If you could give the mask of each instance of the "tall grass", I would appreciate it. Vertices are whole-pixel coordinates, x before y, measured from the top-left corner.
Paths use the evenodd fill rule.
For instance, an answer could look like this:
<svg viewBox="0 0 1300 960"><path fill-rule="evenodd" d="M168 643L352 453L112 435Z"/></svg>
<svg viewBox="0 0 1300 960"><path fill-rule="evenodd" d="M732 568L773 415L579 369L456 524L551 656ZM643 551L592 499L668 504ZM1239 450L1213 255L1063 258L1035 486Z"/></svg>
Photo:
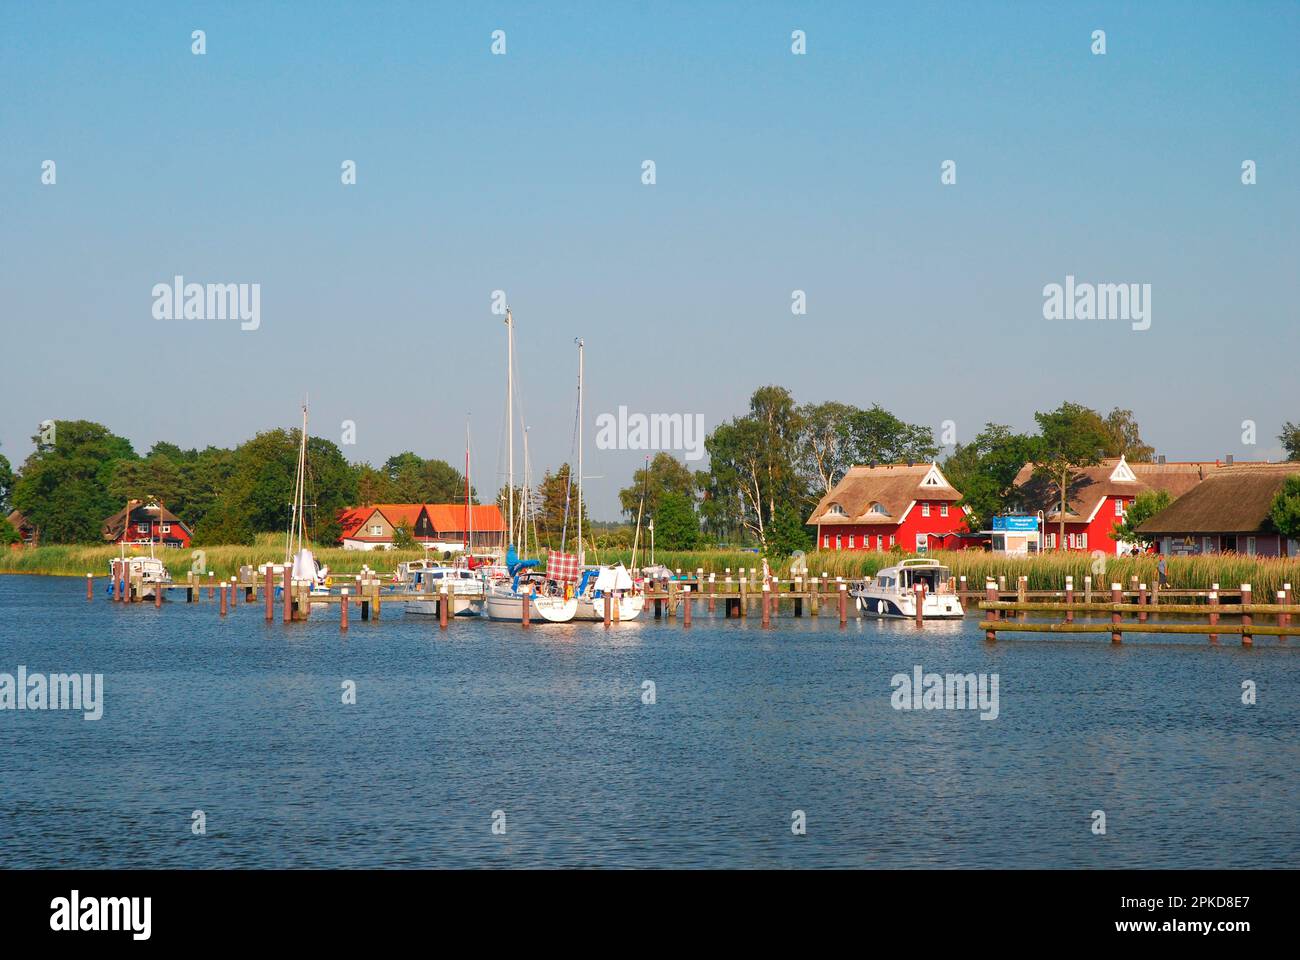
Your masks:
<svg viewBox="0 0 1300 960"><path fill-rule="evenodd" d="M1005 576L1009 585L1025 574L1030 590L1062 589L1067 575L1074 578L1077 589L1082 590L1085 576L1092 575L1095 589L1106 590L1113 581L1127 585L1132 575L1151 585L1158 580L1155 557L1108 557L1102 570L1095 573L1093 557L1078 553L1050 553L1035 557L1013 557L976 551L930 553L978 590L989 577ZM1231 555L1168 557L1169 587L1205 589L1218 582L1225 591L1250 582L1258 602L1271 602L1284 583L1300 584L1300 558L1265 558ZM119 547L109 545L88 546L45 546L34 549L0 550L0 572L84 576L87 572L106 577L110 559L119 555ZM762 570L762 556L751 551L655 551L656 562L687 575L699 569L722 576L729 567L734 576L741 568ZM260 537L255 545L225 545L202 548L205 569L222 578L237 573L240 566L283 560L283 539L273 533ZM880 568L898 563L898 554L863 551L821 551L808 554L803 561L809 574L859 578L874 575ZM363 552L330 547L315 549L318 560L339 574L356 574L364 564L384 575L395 570L398 563L427 556L422 549ZM196 561L192 550L156 550L173 576L183 578ZM588 562L631 563L630 549L588 552ZM785 578L792 573L789 559L769 560L773 572ZM648 551L640 550L637 559L642 566L648 562ZM148 549L134 548L134 555L148 554Z"/></svg>
<svg viewBox="0 0 1300 960"><path fill-rule="evenodd" d="M110 560L121 555L121 547L114 545L50 545L30 549L0 550L0 573L82 576L89 572L98 577L108 575ZM282 562L284 557L284 539L282 535L266 534L258 537L254 545L217 545L191 549L155 549L155 555L162 560L173 577L183 579L190 570L210 571L218 578L237 574L241 565L255 566L269 561ZM358 551L312 546L317 561L339 574L356 574L364 564L382 573L394 571L399 562L427 556L422 548L387 551ZM148 546L127 548L127 555L148 556Z"/></svg>
<svg viewBox="0 0 1300 960"><path fill-rule="evenodd" d="M1066 576L1073 576L1077 590L1082 590L1085 576L1092 576L1094 589L1107 590L1115 581L1127 587L1131 575L1150 585L1158 581L1155 557L1105 557L1104 566L1094 571L1094 558L1084 553L1048 553L1033 557L1016 557L979 551L937 551L928 555L949 567L955 577L966 576L968 585L978 590L988 578L1004 577L1013 585L1021 575L1027 576L1029 590L1063 589ZM1300 584L1300 558L1268 558L1237 555L1167 557L1169 588L1207 589L1217 582L1225 591L1249 582L1257 602L1272 602L1284 583ZM896 564L902 558L896 554L868 551L821 551L808 554L803 561L809 574L860 578L874 575L880 568ZM686 574L702 568L705 572L722 575L728 566L735 574L741 567L762 569L760 554L737 552L675 552L656 550L655 561ZM630 551L602 551L602 562L630 561ZM790 576L790 561L770 562L774 573ZM642 551L637 563L647 563L648 556Z"/></svg>

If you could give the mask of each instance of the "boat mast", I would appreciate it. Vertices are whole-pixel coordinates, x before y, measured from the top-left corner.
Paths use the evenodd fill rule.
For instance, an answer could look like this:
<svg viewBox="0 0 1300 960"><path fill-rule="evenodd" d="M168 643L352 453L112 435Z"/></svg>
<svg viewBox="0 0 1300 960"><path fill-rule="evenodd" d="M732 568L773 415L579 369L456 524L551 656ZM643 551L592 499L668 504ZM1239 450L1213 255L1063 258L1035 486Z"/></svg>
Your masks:
<svg viewBox="0 0 1300 960"><path fill-rule="evenodd" d="M469 416L467 413L466 422L465 480L465 529L464 552L467 558L472 552L472 511L470 499L470 435Z"/></svg>
<svg viewBox="0 0 1300 960"><path fill-rule="evenodd" d="M290 563L295 552L302 550L303 515L302 504L304 484L306 441L308 414L307 403L305 399L302 408L302 420L300 438L300 446L294 488L294 497L288 534L286 541L285 561L286 565ZM297 551L293 548L295 534L297 538Z"/></svg>
<svg viewBox="0 0 1300 960"><path fill-rule="evenodd" d="M507 378L507 419L508 449L508 528L510 537L514 537L514 495L513 484L514 480L513 441L513 325L511 309L507 306L506 317L508 349Z"/></svg>
<svg viewBox="0 0 1300 960"><path fill-rule="evenodd" d="M577 474L577 517L578 563L580 572L583 564L584 555L582 521L582 510L583 506L582 493L583 469L583 388L584 342L583 338L576 338L578 350L578 435Z"/></svg>

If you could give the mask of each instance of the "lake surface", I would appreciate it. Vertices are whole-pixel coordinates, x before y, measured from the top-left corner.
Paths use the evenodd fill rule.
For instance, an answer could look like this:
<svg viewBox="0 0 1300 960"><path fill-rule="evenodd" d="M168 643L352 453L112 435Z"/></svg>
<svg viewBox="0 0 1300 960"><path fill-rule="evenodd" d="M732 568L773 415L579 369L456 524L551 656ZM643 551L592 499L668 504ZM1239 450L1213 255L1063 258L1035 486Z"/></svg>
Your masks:
<svg viewBox="0 0 1300 960"><path fill-rule="evenodd" d="M341 636L334 607L298 624L264 623L261 605L239 605L222 621L214 603L114 606L73 578L0 576L0 671L103 673L104 717L86 722L80 712L0 710L0 847L7 867L1281 867L1300 862L1300 648L1264 639L1245 651L1233 640L1135 638L1113 648L1107 637L983 640L975 618L917 629L909 623L782 617L767 631L757 621L712 620L699 611L690 630L673 621L532 627L458 620L440 634L435 618L405 616L397 603ZM976 710L895 710L891 678L918 665L928 672L998 674L999 716L985 721ZM1242 680L1257 684L1257 704L1242 705ZM1092 833L1094 810L1106 812L1106 835ZM343 704L343 682L356 682L356 705ZM806 815L806 836L790 830L795 810ZM206 836L190 830L196 809L206 816ZM654 681L656 703L641 702L646 680ZM505 835L492 833L495 811L504 811Z"/></svg>

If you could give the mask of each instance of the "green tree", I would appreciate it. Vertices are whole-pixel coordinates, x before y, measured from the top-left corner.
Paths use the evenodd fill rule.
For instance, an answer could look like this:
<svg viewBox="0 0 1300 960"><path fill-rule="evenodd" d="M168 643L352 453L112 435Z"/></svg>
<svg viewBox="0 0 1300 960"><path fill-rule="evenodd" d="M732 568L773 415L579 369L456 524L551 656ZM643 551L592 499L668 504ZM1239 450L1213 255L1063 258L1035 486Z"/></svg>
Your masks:
<svg viewBox="0 0 1300 960"><path fill-rule="evenodd" d="M1123 456L1132 462L1145 462L1154 459L1155 449L1141 439L1139 427L1132 410L1114 408L1102 421L1107 438L1104 456L1111 457Z"/></svg>
<svg viewBox="0 0 1300 960"><path fill-rule="evenodd" d="M1292 475L1287 478L1282 488L1275 497L1270 508L1269 518L1274 528L1279 534L1288 539L1300 539L1300 476Z"/></svg>
<svg viewBox="0 0 1300 960"><path fill-rule="evenodd" d="M576 552L577 517L579 509L576 480L571 478L570 464L564 463L555 472L547 471L536 493L537 507L535 518L539 536L549 545L556 549L564 548L567 552ZM584 508L582 516L584 529L590 526L590 521Z"/></svg>
<svg viewBox="0 0 1300 960"><path fill-rule="evenodd" d="M927 426L906 423L876 404L868 409L855 412L850 418L850 454L853 462L860 464L928 461L937 455L939 447L934 443L933 431Z"/></svg>
<svg viewBox="0 0 1300 960"><path fill-rule="evenodd" d="M1287 453L1287 460L1292 461L1300 461L1300 424L1295 424L1288 421L1284 423L1278 438Z"/></svg>
<svg viewBox="0 0 1300 960"><path fill-rule="evenodd" d="M801 466L809 491L809 499L818 500L830 491L854 463L854 457L857 452L853 430L855 417L864 412L850 405L837 402L825 402L816 404L806 404L800 408L801 429L800 446L802 451Z"/></svg>
<svg viewBox="0 0 1300 960"><path fill-rule="evenodd" d="M92 421L55 421L53 442L45 442L40 436L32 437L37 449L25 461L12 492L13 505L41 530L42 541L46 543L100 542L102 521L126 505L110 495L109 484L119 461L132 459L136 456L128 440L111 433L106 427Z"/></svg>
<svg viewBox="0 0 1300 960"><path fill-rule="evenodd" d="M660 497L657 510L654 516L656 545L661 549L674 550L687 550L696 548L700 541L700 532L699 523L692 500L685 494L671 490Z"/></svg>
<svg viewBox="0 0 1300 960"><path fill-rule="evenodd" d="M20 535L16 529L12 526L4 516L0 515L0 545L6 546L20 541Z"/></svg>
<svg viewBox="0 0 1300 960"><path fill-rule="evenodd" d="M787 503L778 507L771 527L770 548L773 554L779 556L789 556L797 550L809 550L813 545L813 534L805 524L800 512L794 505Z"/></svg>
<svg viewBox="0 0 1300 960"><path fill-rule="evenodd" d="M661 451L644 467L634 472L631 485L619 491L620 506L624 514L634 522L640 511L643 491L645 498L644 511L647 516L655 513L663 493L674 492L693 498L695 491L695 477L687 467L669 453Z"/></svg>
<svg viewBox="0 0 1300 960"><path fill-rule="evenodd" d="M435 459L425 460L412 452L408 451L389 458L381 470L392 484L386 492L392 499L378 502L417 503L456 503L465 501L464 475L445 461Z"/></svg>
<svg viewBox="0 0 1300 960"><path fill-rule="evenodd" d="M5 456L0 455L0 516L6 516L9 511L9 500L14 478L10 462Z"/></svg>
<svg viewBox="0 0 1300 960"><path fill-rule="evenodd" d="M397 549L409 549L415 547L417 543L409 527L405 525L399 525L394 528L393 541L393 546Z"/></svg>
<svg viewBox="0 0 1300 960"><path fill-rule="evenodd" d="M1072 484L1079 468L1097 464L1106 453L1110 437L1100 417L1091 409L1067 401L1053 411L1034 413L1040 432L1035 451L1035 471L1048 482L1058 497L1059 519L1058 549L1065 550L1065 514Z"/></svg>
<svg viewBox="0 0 1300 960"><path fill-rule="evenodd" d="M956 446L943 465L943 474L963 495L962 505L970 508L972 512L966 522L970 530L988 529L992 518L1017 504L1015 478L1022 467L1037 458L1037 438L1015 433L1006 425L987 423L982 431L968 444Z"/></svg>
<svg viewBox="0 0 1300 960"><path fill-rule="evenodd" d="M1173 500L1167 491L1158 491L1148 491L1138 495L1125 513L1124 521L1113 529L1109 535L1113 540L1148 545L1156 538L1140 534L1137 529L1148 519L1167 508Z"/></svg>

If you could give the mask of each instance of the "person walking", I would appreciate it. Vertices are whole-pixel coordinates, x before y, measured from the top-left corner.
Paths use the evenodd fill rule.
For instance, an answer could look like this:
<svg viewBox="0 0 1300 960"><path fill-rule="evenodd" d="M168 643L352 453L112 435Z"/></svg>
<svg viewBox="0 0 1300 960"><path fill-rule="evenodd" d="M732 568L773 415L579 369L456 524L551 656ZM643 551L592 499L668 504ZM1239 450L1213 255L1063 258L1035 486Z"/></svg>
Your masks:
<svg viewBox="0 0 1300 960"><path fill-rule="evenodd" d="M1160 589L1164 589L1168 585L1167 572L1167 563L1165 555L1161 554L1158 559L1157 568Z"/></svg>

